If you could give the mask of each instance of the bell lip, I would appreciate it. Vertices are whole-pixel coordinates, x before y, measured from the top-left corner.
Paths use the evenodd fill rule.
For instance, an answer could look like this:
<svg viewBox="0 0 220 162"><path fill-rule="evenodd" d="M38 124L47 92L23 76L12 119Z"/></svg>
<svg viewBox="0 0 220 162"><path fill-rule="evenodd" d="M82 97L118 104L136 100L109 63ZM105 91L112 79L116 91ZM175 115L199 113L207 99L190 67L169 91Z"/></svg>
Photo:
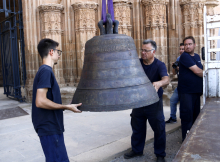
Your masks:
<svg viewBox="0 0 220 162"><path fill-rule="evenodd" d="M78 109L82 111L93 112L104 112L117 111L121 111L130 109L134 109L143 107L151 105L159 101L159 99L158 94L156 97L155 95L153 99L151 99L151 102L147 101L148 102L144 101L141 101L135 102L131 104L128 107L128 104L120 105L110 105L106 106L100 105L95 106L85 105L80 106Z"/></svg>

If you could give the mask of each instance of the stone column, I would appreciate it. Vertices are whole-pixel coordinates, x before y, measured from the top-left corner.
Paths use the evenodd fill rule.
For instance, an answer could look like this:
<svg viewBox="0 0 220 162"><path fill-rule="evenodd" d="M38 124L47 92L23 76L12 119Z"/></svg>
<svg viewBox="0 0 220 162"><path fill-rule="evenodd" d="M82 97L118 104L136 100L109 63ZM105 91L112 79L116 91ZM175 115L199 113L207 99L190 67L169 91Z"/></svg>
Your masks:
<svg viewBox="0 0 220 162"><path fill-rule="evenodd" d="M61 50L62 50L62 42L61 35L62 37L61 20L61 15L64 8L61 4L45 4L38 6L38 7L40 15L41 33L41 38L50 38L58 42L59 44L58 48ZM58 83L60 87L61 87L65 86L65 82L63 76L63 71L62 58L62 54L58 62L58 64L54 66L54 72Z"/></svg>
<svg viewBox="0 0 220 162"><path fill-rule="evenodd" d="M85 45L86 41L90 39L95 36L96 32L96 26L95 22L96 22L95 18L96 16L96 12L98 4L94 2L77 2L73 4L72 5L72 6L74 10L75 22L75 26L76 40L75 38L76 43L77 71L77 78L76 82L79 82L83 66L84 60L84 55Z"/></svg>
<svg viewBox="0 0 220 162"><path fill-rule="evenodd" d="M73 12L74 12L71 5L71 0L66 0L62 2L65 9L63 12L62 22L64 31L62 37L63 58L63 65L65 84L66 82L67 86L74 86L75 84L75 77L77 76L76 67L76 61L75 44L75 40L74 19Z"/></svg>
<svg viewBox="0 0 220 162"><path fill-rule="evenodd" d="M220 2L219 0L206 0L205 4L207 8L207 15L214 15L215 14L214 7L218 6Z"/></svg>
<svg viewBox="0 0 220 162"><path fill-rule="evenodd" d="M40 37L39 35L40 31L39 18L39 13L37 8L40 4L39 5L40 1L34 1L37 3L33 3L33 1L22 0L23 18L24 32L25 52L26 71L27 77L25 88L26 92L26 101L31 103L32 99L32 91L34 78L38 70L41 63L41 59L39 56L37 49L38 42L40 41Z"/></svg>
<svg viewBox="0 0 220 162"><path fill-rule="evenodd" d="M205 0L180 0L180 3L183 15L183 19L184 37L188 36L192 36L195 38L197 46L195 50L196 53L200 54L201 48L201 46L202 48L204 43L203 38L203 9L205 2Z"/></svg>
<svg viewBox="0 0 220 162"><path fill-rule="evenodd" d="M168 4L169 0L142 0L144 7L145 25L145 35L144 39L149 39L149 38L155 41L156 41L158 48L156 54L156 56L157 58L165 63L167 68L168 68L168 63L167 44L167 24L166 5Z"/></svg>
<svg viewBox="0 0 220 162"><path fill-rule="evenodd" d="M113 4L114 6L114 11L115 19L119 21L118 33L120 34L124 34L130 36L131 36L131 31L132 27L131 22L131 13L132 3L128 0L114 0Z"/></svg>
<svg viewBox="0 0 220 162"><path fill-rule="evenodd" d="M211 15L210 16L215 14L214 7L218 6L219 4L219 0L206 0L205 4L207 8L207 15ZM216 32L216 29L210 29L210 36L215 36L219 35L217 34L218 32L218 28ZM217 41L215 40L210 41L211 44L210 45L211 48L216 48L216 45ZM211 59L216 59L216 54L212 53L211 54Z"/></svg>

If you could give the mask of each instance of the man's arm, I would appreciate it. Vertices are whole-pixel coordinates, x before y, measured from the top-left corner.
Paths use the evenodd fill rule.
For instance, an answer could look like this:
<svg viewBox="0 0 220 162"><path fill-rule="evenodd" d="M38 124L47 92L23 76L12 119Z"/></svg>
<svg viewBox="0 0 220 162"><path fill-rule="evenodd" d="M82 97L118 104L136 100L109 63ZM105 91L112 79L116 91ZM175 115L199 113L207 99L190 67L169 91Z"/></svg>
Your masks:
<svg viewBox="0 0 220 162"><path fill-rule="evenodd" d="M194 65L188 68L195 74L200 77L203 77L203 70L198 67L197 65Z"/></svg>
<svg viewBox="0 0 220 162"><path fill-rule="evenodd" d="M167 76L166 76L162 77L163 78L159 81L155 82L153 82L153 86L154 86L157 92L159 91L157 90L161 87L165 86L169 84L169 77Z"/></svg>
<svg viewBox="0 0 220 162"><path fill-rule="evenodd" d="M47 98L46 96L47 94L48 88L39 88L41 89L37 89L37 91L35 103L38 108L41 108L50 110L65 109L70 110L77 113L78 113L82 112L76 108L79 106L81 106L81 102L80 104L77 104L63 105L55 103Z"/></svg>

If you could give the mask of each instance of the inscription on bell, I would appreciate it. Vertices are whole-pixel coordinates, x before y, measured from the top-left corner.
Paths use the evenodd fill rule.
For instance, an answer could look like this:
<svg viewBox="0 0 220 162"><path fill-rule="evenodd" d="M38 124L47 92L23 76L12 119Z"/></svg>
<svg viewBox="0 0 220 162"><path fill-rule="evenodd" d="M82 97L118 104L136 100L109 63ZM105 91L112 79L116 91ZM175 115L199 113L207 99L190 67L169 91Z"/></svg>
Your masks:
<svg viewBox="0 0 220 162"><path fill-rule="evenodd" d="M86 54L95 53L100 53L113 52L118 51L116 52L122 51L126 51L135 50L136 48L134 44L131 45L127 44L114 44L112 45L104 46L100 45L99 47L95 47L89 46L91 47L86 48L85 52L85 56Z"/></svg>

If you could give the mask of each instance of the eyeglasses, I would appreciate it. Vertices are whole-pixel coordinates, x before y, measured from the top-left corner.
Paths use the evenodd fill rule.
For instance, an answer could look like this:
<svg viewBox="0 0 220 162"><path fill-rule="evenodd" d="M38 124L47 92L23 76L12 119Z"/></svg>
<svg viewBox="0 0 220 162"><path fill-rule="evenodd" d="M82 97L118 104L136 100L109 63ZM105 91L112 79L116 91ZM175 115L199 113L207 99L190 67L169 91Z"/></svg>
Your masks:
<svg viewBox="0 0 220 162"><path fill-rule="evenodd" d="M184 44L184 46L192 46L193 44L194 43L190 43L188 44Z"/></svg>
<svg viewBox="0 0 220 162"><path fill-rule="evenodd" d="M141 53L142 52L146 53L151 51L155 49L148 50L144 49L141 49Z"/></svg>
<svg viewBox="0 0 220 162"><path fill-rule="evenodd" d="M57 49L53 49L53 50L57 50L58 55L61 56L62 52L62 51Z"/></svg>

